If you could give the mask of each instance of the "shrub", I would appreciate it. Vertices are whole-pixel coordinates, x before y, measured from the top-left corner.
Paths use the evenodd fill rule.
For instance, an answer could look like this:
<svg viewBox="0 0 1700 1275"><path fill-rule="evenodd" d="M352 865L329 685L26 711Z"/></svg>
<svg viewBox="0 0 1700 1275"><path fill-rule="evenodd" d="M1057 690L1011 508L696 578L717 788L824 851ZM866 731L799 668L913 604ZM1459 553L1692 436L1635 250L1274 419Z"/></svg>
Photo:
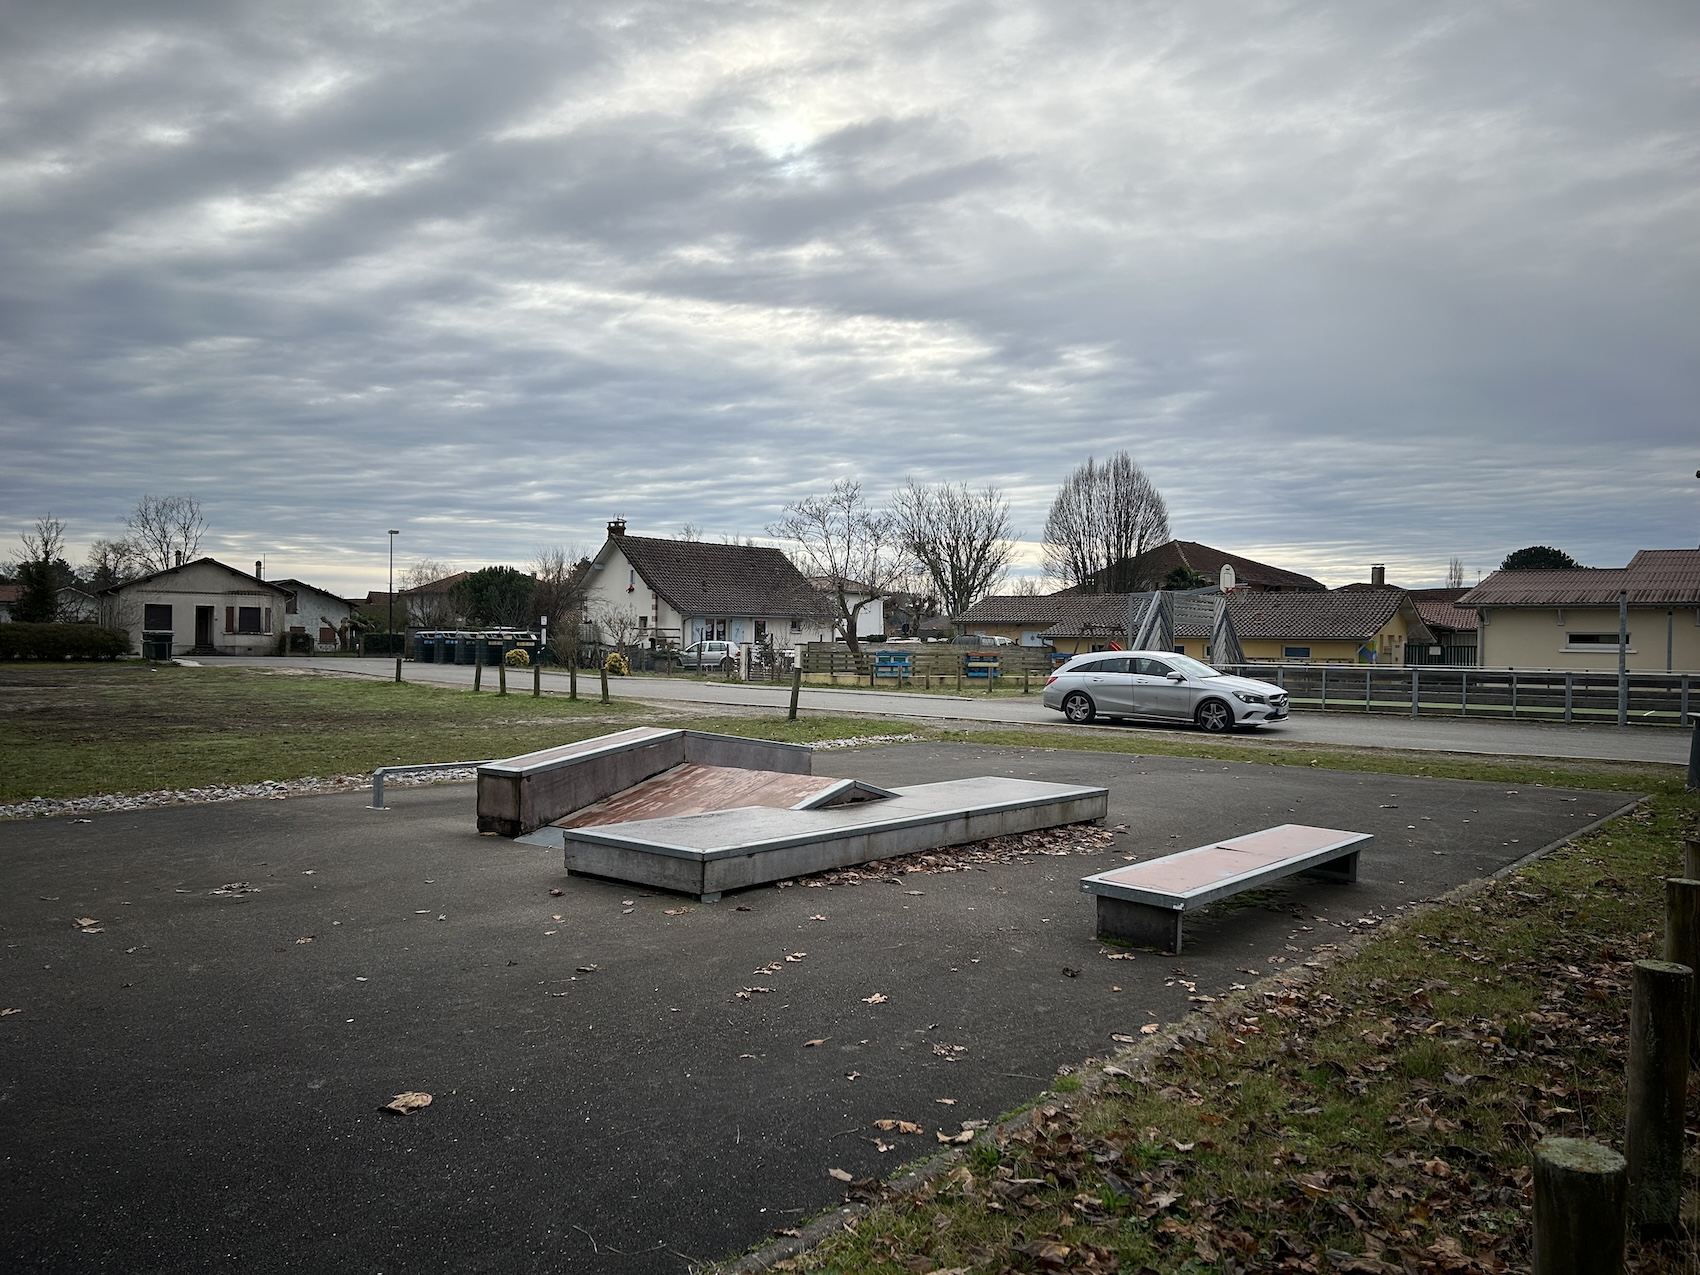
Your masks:
<svg viewBox="0 0 1700 1275"><path fill-rule="evenodd" d="M516 648L507 652L504 656L504 661L507 666L518 668L529 667L531 661L527 651L523 649Z"/></svg>
<svg viewBox="0 0 1700 1275"><path fill-rule="evenodd" d="M628 660L624 654L616 651L608 655L604 666L607 672L614 675L621 676L627 675L630 670Z"/></svg>
<svg viewBox="0 0 1700 1275"><path fill-rule="evenodd" d="M19 659L52 661L68 659L116 659L131 654L130 636L125 630L80 623L0 623L0 659Z"/></svg>

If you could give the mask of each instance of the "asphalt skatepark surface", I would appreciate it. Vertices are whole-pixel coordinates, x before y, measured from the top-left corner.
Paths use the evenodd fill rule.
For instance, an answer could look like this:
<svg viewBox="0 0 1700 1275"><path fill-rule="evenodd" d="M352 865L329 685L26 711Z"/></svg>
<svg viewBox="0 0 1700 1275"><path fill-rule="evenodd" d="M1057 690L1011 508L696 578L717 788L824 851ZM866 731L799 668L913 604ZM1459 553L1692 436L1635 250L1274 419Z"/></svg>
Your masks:
<svg viewBox="0 0 1700 1275"><path fill-rule="evenodd" d="M470 784L392 791L389 812L369 811L366 792L0 824L0 1009L0 1090L0 1269L34 1271L677 1271L746 1247L841 1199L829 1169L885 1177L970 1119L988 1120L1042 1091L1061 1067L1117 1050L1110 1036L1185 1015L1191 991L1213 995L1324 951L1348 932L1504 866L1623 806L1621 795L1074 751L919 744L817 754L816 771L894 785L993 774L1107 786L1115 838L1108 850L824 887L760 887L710 904L563 873L559 854L475 834ZM1354 886L1292 878L1258 901L1189 917L1185 954L1107 961L1080 876L1287 821L1374 833ZM432 1105L407 1117L377 1110L403 1090L432 1093ZM922 1137L877 1133L882 1116L922 1123Z"/></svg>

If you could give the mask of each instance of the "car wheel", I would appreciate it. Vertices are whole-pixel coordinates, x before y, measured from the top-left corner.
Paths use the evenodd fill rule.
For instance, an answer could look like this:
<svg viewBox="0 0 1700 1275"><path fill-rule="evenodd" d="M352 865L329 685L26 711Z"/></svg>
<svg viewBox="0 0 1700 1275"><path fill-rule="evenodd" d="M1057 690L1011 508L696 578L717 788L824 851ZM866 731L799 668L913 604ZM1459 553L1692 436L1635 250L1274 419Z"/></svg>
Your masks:
<svg viewBox="0 0 1700 1275"><path fill-rule="evenodd" d="M1090 724L1096 716L1095 706L1089 696L1080 692L1072 692L1063 699L1062 710L1068 721L1080 724Z"/></svg>
<svg viewBox="0 0 1700 1275"><path fill-rule="evenodd" d="M721 660L719 667L722 673L729 675L735 671L736 667L735 661L730 657L726 657Z"/></svg>
<svg viewBox="0 0 1700 1275"><path fill-rule="evenodd" d="M1210 733L1219 733L1233 729L1234 722L1232 710L1225 702L1215 699L1210 699L1199 705L1194 714L1195 723L1200 730Z"/></svg>

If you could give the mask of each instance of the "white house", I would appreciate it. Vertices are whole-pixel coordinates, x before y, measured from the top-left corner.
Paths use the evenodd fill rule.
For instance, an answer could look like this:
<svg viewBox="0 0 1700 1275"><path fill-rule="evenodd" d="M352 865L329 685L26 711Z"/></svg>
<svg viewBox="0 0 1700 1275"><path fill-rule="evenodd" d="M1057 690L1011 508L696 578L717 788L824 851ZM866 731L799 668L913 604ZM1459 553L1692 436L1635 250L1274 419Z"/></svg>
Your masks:
<svg viewBox="0 0 1700 1275"><path fill-rule="evenodd" d="M278 653L289 590L207 557L107 588L100 595L102 624L129 631L133 648L145 654L266 655Z"/></svg>
<svg viewBox="0 0 1700 1275"><path fill-rule="evenodd" d="M290 634L309 634L313 636L315 650L337 650L354 609L353 602L293 578L269 581L289 592L284 607L283 628Z"/></svg>
<svg viewBox="0 0 1700 1275"><path fill-rule="evenodd" d="M877 594L864 583L847 581L846 602L851 609L862 603L866 603L856 614L857 637L860 641L887 634L885 614L886 596ZM826 597L829 608L836 607L832 578L827 577L810 577L810 584Z"/></svg>
<svg viewBox="0 0 1700 1275"><path fill-rule="evenodd" d="M707 639L756 644L768 638L780 650L805 642L831 641L834 627L825 600L782 552L774 548L628 536L622 519L608 523L608 539L591 561L584 588L586 620L596 626L600 640L608 645L685 646Z"/></svg>

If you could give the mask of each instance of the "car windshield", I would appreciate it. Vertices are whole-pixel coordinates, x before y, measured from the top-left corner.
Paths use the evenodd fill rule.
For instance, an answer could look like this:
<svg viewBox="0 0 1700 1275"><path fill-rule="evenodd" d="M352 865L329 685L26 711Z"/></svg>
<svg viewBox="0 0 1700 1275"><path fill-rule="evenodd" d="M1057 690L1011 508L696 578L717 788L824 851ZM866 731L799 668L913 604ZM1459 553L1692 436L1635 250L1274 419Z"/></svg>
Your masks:
<svg viewBox="0 0 1700 1275"><path fill-rule="evenodd" d="M1177 670L1192 678L1206 678L1222 676L1219 671L1202 662L1181 654L1166 654L1163 658Z"/></svg>

